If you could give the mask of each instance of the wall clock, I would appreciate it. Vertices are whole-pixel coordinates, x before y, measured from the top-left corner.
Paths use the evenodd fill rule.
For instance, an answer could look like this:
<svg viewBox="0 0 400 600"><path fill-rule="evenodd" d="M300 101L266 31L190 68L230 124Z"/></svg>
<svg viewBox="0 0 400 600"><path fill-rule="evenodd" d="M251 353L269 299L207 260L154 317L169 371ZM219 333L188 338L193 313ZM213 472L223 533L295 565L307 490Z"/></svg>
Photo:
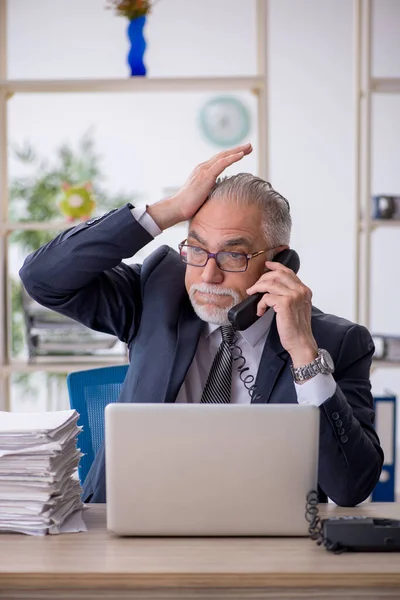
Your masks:
<svg viewBox="0 0 400 600"><path fill-rule="evenodd" d="M235 146L247 138L250 130L251 120L249 111L243 102L232 96L220 96L212 99L207 102L200 111L199 120L201 130L206 139L216 145L224 147Z"/></svg>

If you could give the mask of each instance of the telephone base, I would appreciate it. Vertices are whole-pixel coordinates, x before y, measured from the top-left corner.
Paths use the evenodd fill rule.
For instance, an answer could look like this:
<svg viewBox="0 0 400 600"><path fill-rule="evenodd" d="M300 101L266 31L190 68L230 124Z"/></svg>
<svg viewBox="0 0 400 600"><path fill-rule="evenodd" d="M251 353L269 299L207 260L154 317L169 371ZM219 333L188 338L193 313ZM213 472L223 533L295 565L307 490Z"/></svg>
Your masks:
<svg viewBox="0 0 400 600"><path fill-rule="evenodd" d="M364 517L358 517L345 517L325 519L322 521L323 531L323 538L329 541L330 545L337 548L338 547L344 550L358 552L391 552L400 551L400 520Z"/></svg>

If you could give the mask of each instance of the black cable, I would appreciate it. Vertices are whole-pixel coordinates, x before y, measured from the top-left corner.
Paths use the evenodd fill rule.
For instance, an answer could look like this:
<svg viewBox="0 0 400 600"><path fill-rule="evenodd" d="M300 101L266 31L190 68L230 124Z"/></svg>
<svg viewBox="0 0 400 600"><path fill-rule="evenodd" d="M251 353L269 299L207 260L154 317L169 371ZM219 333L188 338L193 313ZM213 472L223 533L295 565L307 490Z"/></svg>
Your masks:
<svg viewBox="0 0 400 600"><path fill-rule="evenodd" d="M307 495L307 499L305 517L309 525L308 531L309 537L319 545L323 546L328 550L338 554L339 554L347 550L339 544L330 542L323 534L323 523L319 515L318 502L318 492L315 490L311 490Z"/></svg>
<svg viewBox="0 0 400 600"><path fill-rule="evenodd" d="M230 347L231 352L234 363L238 363L234 365L237 369L239 376L245 387L248 391L251 398L251 402L257 402L261 398L261 394L256 393L255 377L249 373L247 374L245 373L251 370L246 365L246 360L243 354L242 350L237 344L238 335L235 331L235 336Z"/></svg>

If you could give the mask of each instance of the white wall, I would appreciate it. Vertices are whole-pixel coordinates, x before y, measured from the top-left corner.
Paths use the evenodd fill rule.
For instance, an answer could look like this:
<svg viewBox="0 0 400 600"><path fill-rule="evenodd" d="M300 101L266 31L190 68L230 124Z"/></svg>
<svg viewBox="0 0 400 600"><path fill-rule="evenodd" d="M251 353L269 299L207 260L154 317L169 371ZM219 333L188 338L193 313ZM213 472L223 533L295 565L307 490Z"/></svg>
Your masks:
<svg viewBox="0 0 400 600"><path fill-rule="evenodd" d="M355 245L354 176L353 26L352 3L348 0L269 0L269 37L268 48L270 104L270 180L291 202L294 222L293 243L302 257L301 277L314 291L314 301L322 310L354 318L354 269ZM186 177L192 166L217 150L202 140L195 120L200 107L212 94L114 96L110 95L16 96L10 102L10 135L16 142L28 138L49 155L60 140L73 140L90 125L95 125L96 138L104 163L110 188L139 191L144 201L157 200L164 187L177 185ZM124 59L127 49L124 21L103 10L103 0L10 0L9 76L18 78L39 77L116 77L127 75ZM150 76L255 74L255 4L253 0L160 0L147 26L148 52L146 56ZM399 250L398 229L377 231L374 235L372 329L384 333L400 333L400 288L396 258ZM373 192L400 193L400 96L374 97ZM374 75L400 77L400 2L396 0L374 0ZM390 388L400 395L400 370L378 370L372 376L375 392ZM253 155L240 168L255 172L257 162ZM241 94L254 115L255 101L251 94ZM166 238L168 243L179 242L181 231Z"/></svg>
<svg viewBox="0 0 400 600"><path fill-rule="evenodd" d="M354 319L354 260L355 256L354 167L354 113L352 47L352 3L347 0L270 0L269 36L271 181L291 200L294 220L293 241L303 260L302 277L313 290L315 304L324 310ZM373 238L372 318L371 331L400 335L400 289L398 257L400 248L399 229L382 229L375 232ZM373 101L373 193L400 193L400 96L376 95ZM374 19L373 70L375 76L400 77L400 2L396 0L376 0L374 4ZM373 390L377 394L389 389L400 395L400 369L376 369L372 376ZM400 453L400 416L398 422L398 444ZM400 464L396 481L400 490Z"/></svg>
<svg viewBox="0 0 400 600"><path fill-rule="evenodd" d="M291 201L294 225L292 243L302 258L302 277L313 290L315 304L325 311L353 318L354 240L354 209L353 196L351 36L352 32L351 3L346 0L283 0L271 1L270 5L269 52L271 180Z"/></svg>

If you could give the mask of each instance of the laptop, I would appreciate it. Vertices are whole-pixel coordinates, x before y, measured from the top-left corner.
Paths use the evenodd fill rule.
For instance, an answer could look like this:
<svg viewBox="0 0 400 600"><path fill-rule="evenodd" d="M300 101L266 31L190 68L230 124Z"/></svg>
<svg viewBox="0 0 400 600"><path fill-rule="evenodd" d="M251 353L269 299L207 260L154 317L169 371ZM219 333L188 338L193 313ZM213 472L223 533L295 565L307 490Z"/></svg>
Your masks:
<svg viewBox="0 0 400 600"><path fill-rule="evenodd" d="M319 411L315 406L290 404L268 404L238 405L113 403L106 406L105 421L107 506L107 528L120 536L307 536L308 524L305 518L306 497L309 490L316 489L319 439Z"/></svg>

